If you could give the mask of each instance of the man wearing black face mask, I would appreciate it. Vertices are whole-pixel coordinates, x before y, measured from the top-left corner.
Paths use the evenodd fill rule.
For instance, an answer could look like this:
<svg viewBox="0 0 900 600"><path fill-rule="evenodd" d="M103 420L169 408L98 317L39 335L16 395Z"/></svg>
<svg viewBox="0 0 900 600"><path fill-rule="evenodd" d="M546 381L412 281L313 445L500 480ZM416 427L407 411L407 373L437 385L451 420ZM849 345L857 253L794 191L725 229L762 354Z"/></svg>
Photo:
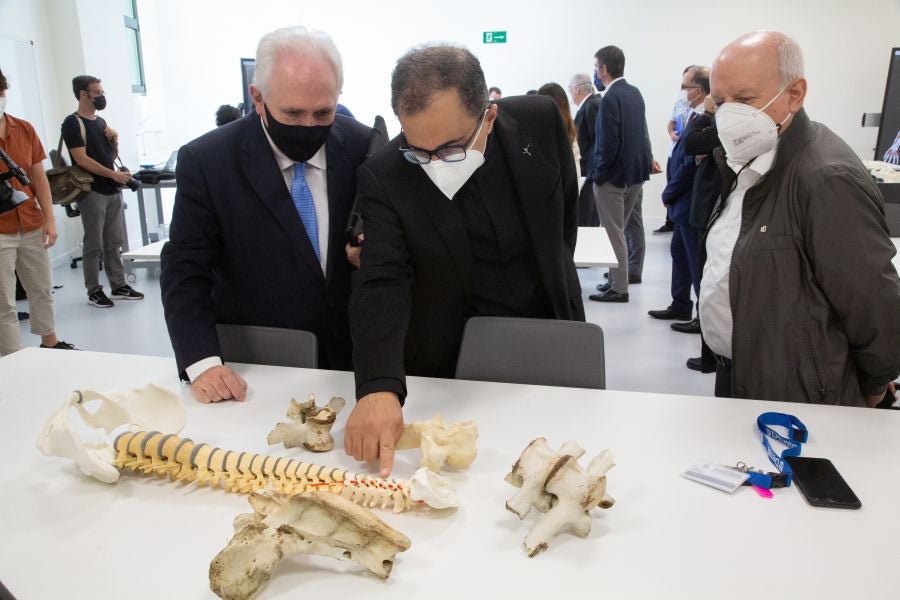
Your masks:
<svg viewBox="0 0 900 600"><path fill-rule="evenodd" d="M246 382L222 363L216 323L265 326L306 330L316 334L319 344L319 368L351 369L351 348L347 311L352 267L346 254L343 231L356 193L356 170L366 156L372 129L334 112L343 81L341 57L328 35L298 27L277 30L262 37L257 50L254 82L250 87L255 113L192 141L179 150L176 197L169 242L163 247L161 287L166 320L181 377L191 380L195 397L202 402L246 398Z"/></svg>
<svg viewBox="0 0 900 600"><path fill-rule="evenodd" d="M84 230L83 247L83 264L85 284L90 304L99 308L110 308L115 304L104 292L99 282L99 274L101 254L113 297L125 300L141 300L144 296L127 285L120 252L125 238L124 209L120 188L132 178L129 172L116 170L114 164L118 135L96 112L106 108L106 97L100 79L86 74L73 78L73 92L78 101L78 110L66 118L62 125L62 134L74 163L94 175L91 192L78 202Z"/></svg>

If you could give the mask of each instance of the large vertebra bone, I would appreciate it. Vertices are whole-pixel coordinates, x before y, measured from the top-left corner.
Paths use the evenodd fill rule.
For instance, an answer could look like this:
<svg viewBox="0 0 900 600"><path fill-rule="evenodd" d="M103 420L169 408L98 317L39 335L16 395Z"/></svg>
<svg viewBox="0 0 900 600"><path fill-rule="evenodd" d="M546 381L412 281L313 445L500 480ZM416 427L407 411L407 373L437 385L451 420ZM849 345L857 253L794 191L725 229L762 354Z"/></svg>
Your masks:
<svg viewBox="0 0 900 600"><path fill-rule="evenodd" d="M593 507L610 508L615 503L614 499L606 493L606 472L615 465L611 450L605 450L591 461L586 471L578 463L578 458L585 453L576 443L568 442L557 452L550 449L544 438L537 438L529 444L506 477L508 483L521 488L506 504L507 509L523 519L533 507L543 513L525 539L525 550L531 558L546 549L557 533L567 528L580 537L586 537L591 529L591 518L589 512Z"/></svg>
<svg viewBox="0 0 900 600"><path fill-rule="evenodd" d="M445 465L458 469L466 468L471 465L477 454L476 443L478 432L474 421L460 422L447 426L441 416L437 415L430 421L415 422L406 425L396 446L397 450L420 448L422 452L421 466L429 469L434 472L440 472Z"/></svg>
<svg viewBox="0 0 900 600"><path fill-rule="evenodd" d="M185 424L186 412L180 397L161 387L151 384L127 393L113 392L102 394L92 390L74 391L69 397L49 418L38 439L37 446L45 455L69 458L75 461L83 473L106 483L114 483L120 475L114 466L114 453L107 443L86 444L73 429L69 419L70 410L74 407L86 425L94 429L102 429L108 434L120 426L127 425L133 429L153 429L169 433L178 433ZM99 406L95 412L90 412L85 404L99 402Z"/></svg>
<svg viewBox="0 0 900 600"><path fill-rule="evenodd" d="M315 402L315 395L311 393L306 402L302 404L292 398L287 415L292 421L288 423L278 422L266 439L271 446L283 442L285 449L300 446L315 452L323 452L330 451L334 445L334 440L331 434L331 430L337 415L345 405L345 399L338 397L333 397L325 407L318 407Z"/></svg>
<svg viewBox="0 0 900 600"><path fill-rule="evenodd" d="M339 495L364 506L386 508L393 503L393 512L401 512L420 502L438 510L458 506L458 500L445 480L423 468L418 470L410 480L383 479L284 458L243 452L226 451L206 444L196 444L190 440L155 432L125 432L117 438L114 445L116 451L115 466L145 474L168 475L173 481L223 487L226 491L245 493L259 491L268 487L287 495L295 495L310 491L323 491Z"/></svg>
<svg viewBox="0 0 900 600"><path fill-rule="evenodd" d="M294 554L310 554L354 561L384 580L390 575L396 553L410 548L410 540L366 510L339 496L317 492L311 492L288 497L253 494L249 498L255 512L238 516L234 523L235 535L210 564L209 576L211 590L225 600L245 600L253 598L262 590L280 561Z"/></svg>

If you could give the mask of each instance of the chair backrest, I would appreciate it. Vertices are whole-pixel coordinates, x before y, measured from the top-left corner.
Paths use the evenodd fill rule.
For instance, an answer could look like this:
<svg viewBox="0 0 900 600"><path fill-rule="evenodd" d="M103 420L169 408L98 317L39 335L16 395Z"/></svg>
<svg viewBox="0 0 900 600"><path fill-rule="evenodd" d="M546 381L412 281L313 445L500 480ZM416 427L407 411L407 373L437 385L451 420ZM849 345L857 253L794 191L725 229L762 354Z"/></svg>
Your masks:
<svg viewBox="0 0 900 600"><path fill-rule="evenodd" d="M885 214L890 236L893 237L900 237L900 204L896 203L885 203Z"/></svg>
<svg viewBox="0 0 900 600"><path fill-rule="evenodd" d="M248 325L217 324L217 330L223 361L230 362L296 367L316 368L318 356L317 336L309 331Z"/></svg>
<svg viewBox="0 0 900 600"><path fill-rule="evenodd" d="M555 320L497 317L473 317L467 321L461 343L455 377L459 379L600 389L605 389L605 362L603 332L599 325L591 323Z"/></svg>

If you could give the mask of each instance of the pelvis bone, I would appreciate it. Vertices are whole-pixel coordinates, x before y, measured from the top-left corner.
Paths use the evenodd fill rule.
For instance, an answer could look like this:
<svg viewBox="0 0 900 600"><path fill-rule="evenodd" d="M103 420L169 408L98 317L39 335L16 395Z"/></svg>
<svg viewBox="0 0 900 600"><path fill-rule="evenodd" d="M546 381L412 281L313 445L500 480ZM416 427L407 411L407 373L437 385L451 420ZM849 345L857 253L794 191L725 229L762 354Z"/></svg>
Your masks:
<svg viewBox="0 0 900 600"><path fill-rule="evenodd" d="M300 446L315 452L325 452L333 449L334 443L331 430L337 415L345 405L345 399L338 397L333 397L325 407L316 406L314 394L310 394L306 402L301 404L292 398L287 414L292 421L288 423L279 422L269 434L267 440L271 446L283 442L285 449Z"/></svg>
<svg viewBox="0 0 900 600"><path fill-rule="evenodd" d="M415 422L406 425L396 447L400 450L415 448L420 448L422 452L421 466L439 473L445 465L455 469L469 468L477 454L476 442L478 435L477 427L473 421L454 423L448 426L439 414L430 421Z"/></svg>
<svg viewBox="0 0 900 600"><path fill-rule="evenodd" d="M103 429L107 435L117 428L127 424L131 429L151 429L167 433L178 433L185 424L186 412L180 397L172 392L151 383L145 387L124 393L115 391L102 394L92 390L74 391L64 403L50 416L37 441L38 448L46 455L69 458L75 461L83 473L106 483L116 482L120 473L115 467L115 452L107 443L86 443L78 435L69 419L73 406L85 424L92 429ZM87 405L100 402L95 412L88 411Z"/></svg>
<svg viewBox="0 0 900 600"><path fill-rule="evenodd" d="M614 505L614 499L606 493L606 472L615 465L612 451L605 450L591 461L586 470L578 464L578 460L585 452L575 442L566 442L558 452L550 449L544 438L537 438L529 444L504 480L521 489L506 503L506 508L522 519L534 508L543 513L526 537L524 544L526 552L531 557L548 548L551 541L558 532L568 529L580 537L586 537L591 529L591 517L588 511L597 506L606 509Z"/></svg>
<svg viewBox="0 0 900 600"><path fill-rule="evenodd" d="M356 562L383 580L390 575L396 554L410 548L410 539L393 529L370 512L339 496L318 492L311 492L289 497L254 494L249 497L255 513L238 516L234 523L235 534L228 544L212 561L209 572L211 590L225 600L243 600L253 598L263 589L281 560L295 554L311 554Z"/></svg>

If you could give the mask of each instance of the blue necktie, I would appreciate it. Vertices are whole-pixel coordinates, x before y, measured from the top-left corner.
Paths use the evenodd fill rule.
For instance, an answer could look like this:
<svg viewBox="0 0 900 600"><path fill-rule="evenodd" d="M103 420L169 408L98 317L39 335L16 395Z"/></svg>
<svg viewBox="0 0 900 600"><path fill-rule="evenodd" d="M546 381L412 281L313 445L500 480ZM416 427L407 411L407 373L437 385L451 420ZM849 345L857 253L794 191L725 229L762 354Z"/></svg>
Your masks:
<svg viewBox="0 0 900 600"><path fill-rule="evenodd" d="M291 195L297 211L302 221L315 253L317 259L321 260L318 236L318 230L315 206L311 192L305 178L304 174L306 162L297 162L294 166L294 177L291 189Z"/></svg>

